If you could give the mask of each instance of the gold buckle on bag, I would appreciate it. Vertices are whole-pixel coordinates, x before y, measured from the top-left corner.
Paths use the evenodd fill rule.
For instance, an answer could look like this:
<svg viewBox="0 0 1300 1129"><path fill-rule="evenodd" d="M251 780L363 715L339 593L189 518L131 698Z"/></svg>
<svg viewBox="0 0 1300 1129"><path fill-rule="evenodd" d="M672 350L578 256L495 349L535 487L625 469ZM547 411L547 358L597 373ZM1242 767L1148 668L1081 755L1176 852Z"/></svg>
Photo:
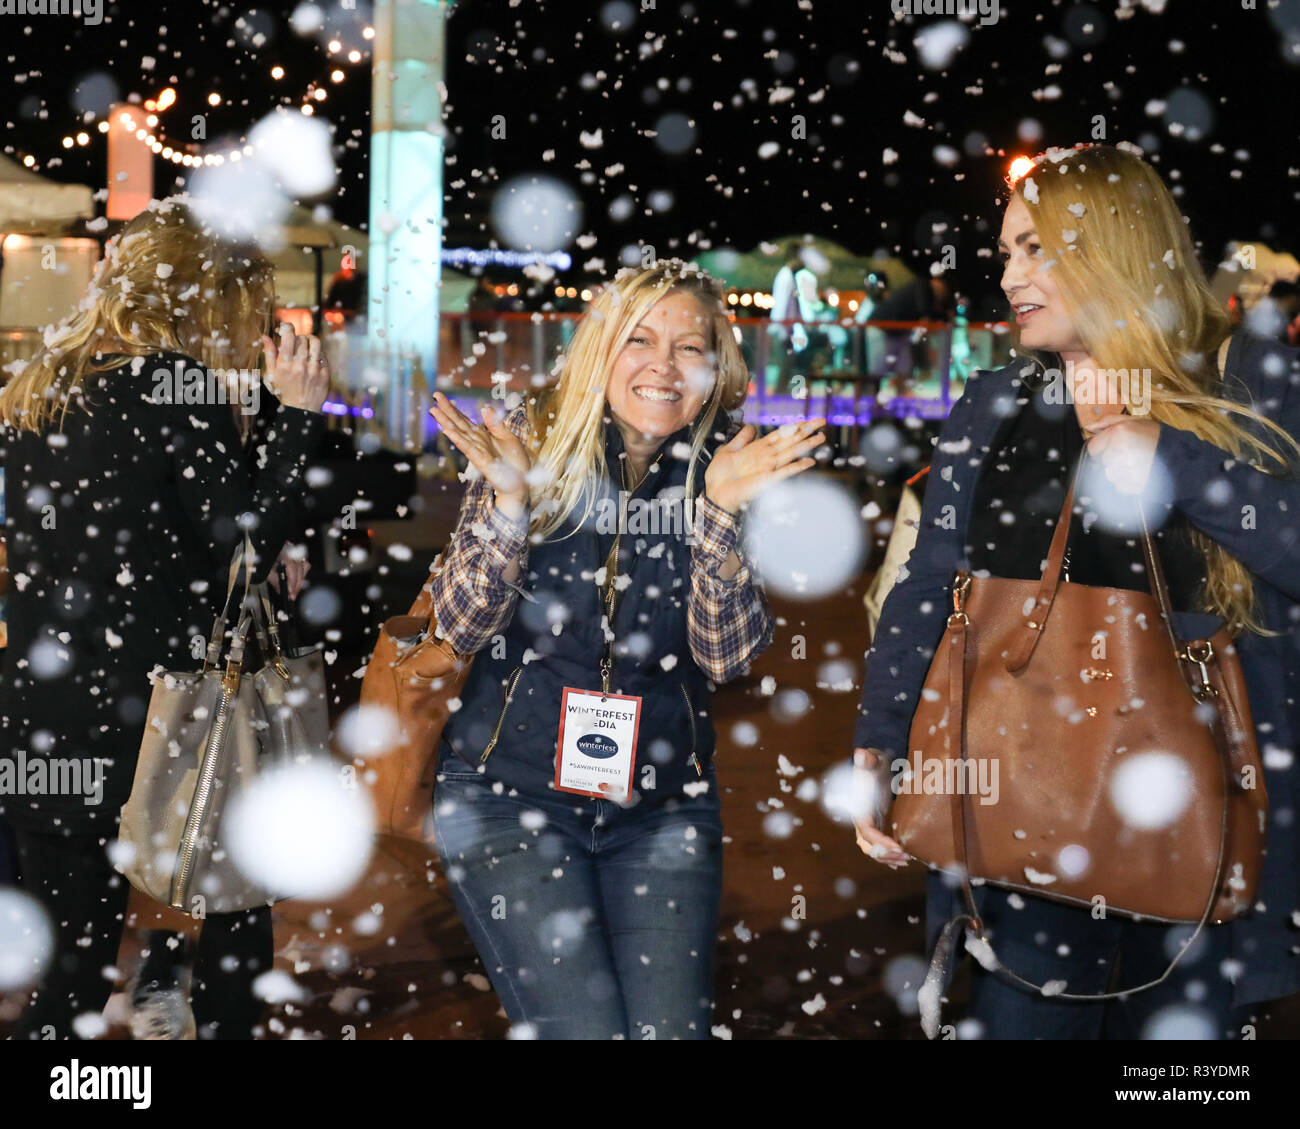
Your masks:
<svg viewBox="0 0 1300 1129"><path fill-rule="evenodd" d="M1211 640L1197 640L1186 644L1178 656L1182 660L1196 663L1199 668L1201 683L1192 690L1198 700L1208 700L1218 696L1218 690L1212 685L1207 664L1215 656Z"/></svg>

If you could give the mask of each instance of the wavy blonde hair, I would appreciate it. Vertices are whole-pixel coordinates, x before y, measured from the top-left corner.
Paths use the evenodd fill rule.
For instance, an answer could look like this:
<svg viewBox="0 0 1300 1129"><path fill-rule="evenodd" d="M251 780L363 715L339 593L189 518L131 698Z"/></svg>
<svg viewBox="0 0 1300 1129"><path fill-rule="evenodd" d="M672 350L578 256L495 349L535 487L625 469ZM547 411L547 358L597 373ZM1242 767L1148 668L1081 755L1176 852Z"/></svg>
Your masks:
<svg viewBox="0 0 1300 1129"><path fill-rule="evenodd" d="M687 505L693 505L696 471L703 447L720 414L738 408L745 400L749 375L726 311L721 285L709 275L675 259L660 260L650 267L624 269L597 294L578 324L569 347L557 362L558 381L552 388L528 401L527 413L534 464L532 531L544 537L556 532L575 513L579 524L590 518L607 472L605 466L606 387L616 359L632 332L657 302L673 293L692 294L710 317L709 361L715 378L704 406L692 425L687 475Z"/></svg>
<svg viewBox="0 0 1300 1129"><path fill-rule="evenodd" d="M260 352L259 337L269 329L274 299L274 267L254 249L227 242L195 216L183 195L152 202L110 241L78 309L46 333L45 346L6 385L0 396L0 420L6 427L43 432L56 423L59 429L73 401L85 410L82 381L88 375L119 366L123 356L141 356L162 350L184 353L212 369L256 368Z"/></svg>
<svg viewBox="0 0 1300 1129"><path fill-rule="evenodd" d="M1214 355L1233 330L1227 311L1211 294L1183 218L1171 194L1155 170L1130 149L1093 145L1045 151L1011 189L1033 217L1038 237L1080 339L1099 369L1151 370L1150 416L1159 423L1188 431L1261 470L1288 474L1298 465L1300 450L1295 438L1254 409L1226 397ZM1244 565L1213 539L1192 528L1192 537L1206 562L1205 610L1223 617L1234 629L1266 634L1257 618L1252 577Z"/></svg>

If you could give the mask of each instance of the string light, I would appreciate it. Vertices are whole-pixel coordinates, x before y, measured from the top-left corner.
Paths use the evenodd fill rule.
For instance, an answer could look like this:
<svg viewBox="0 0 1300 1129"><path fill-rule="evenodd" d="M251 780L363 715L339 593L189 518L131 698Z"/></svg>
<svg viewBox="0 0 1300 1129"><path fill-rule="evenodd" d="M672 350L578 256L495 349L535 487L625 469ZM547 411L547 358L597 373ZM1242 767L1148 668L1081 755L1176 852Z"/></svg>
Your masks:
<svg viewBox="0 0 1300 1129"><path fill-rule="evenodd" d="M167 139L155 135L145 128L138 126L130 111L122 111L118 116L118 120L125 128L154 152L175 163L190 167L201 165L218 166L230 161L237 161L254 152L253 146L246 143L241 150L238 146L224 154L207 154L200 158L184 153L179 146L167 143ZM104 122L100 126L106 129L108 123Z"/></svg>
<svg viewBox="0 0 1300 1129"><path fill-rule="evenodd" d="M143 101L143 108L148 112L143 126L129 113L120 113L119 119L125 127L154 152L175 163L190 167L209 163L222 164L227 159L220 154L208 155L215 159L192 157L153 132L158 126L158 114L176 104L177 94L175 88L167 87L155 98ZM298 108L306 116L312 116L315 110L310 100L323 101L327 96L326 89L312 85L304 96L305 102ZM88 144L90 136L82 131L75 137L65 137L62 143L64 148ZM278 82L286 76L285 68L277 63L270 70L271 77ZM330 74L330 80L336 84L346 81L346 73L336 67ZM221 106L223 98L218 92L210 92L206 102L213 107ZM345 54L349 62L356 63L363 59L362 51L351 49ZM342 43L336 39L329 42L327 51L336 55L344 50ZM368 41L375 39L375 28L368 26L362 29L363 38ZM100 120L96 127L99 133L109 133L109 120ZM26 167L36 167L36 157L29 155L23 159ZM245 146L243 154L251 154L252 146ZM238 160L237 149L230 159Z"/></svg>

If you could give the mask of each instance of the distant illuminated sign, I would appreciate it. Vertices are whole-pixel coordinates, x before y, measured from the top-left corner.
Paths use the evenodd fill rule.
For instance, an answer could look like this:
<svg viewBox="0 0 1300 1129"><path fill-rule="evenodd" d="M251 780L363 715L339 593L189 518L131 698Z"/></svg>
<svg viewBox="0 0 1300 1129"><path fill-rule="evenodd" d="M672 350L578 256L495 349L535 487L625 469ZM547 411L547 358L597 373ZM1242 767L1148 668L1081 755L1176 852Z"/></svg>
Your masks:
<svg viewBox="0 0 1300 1129"><path fill-rule="evenodd" d="M441 256L442 262L453 265L526 267L537 263L559 270L568 270L572 264L572 256L562 251L543 253L496 249L444 248Z"/></svg>

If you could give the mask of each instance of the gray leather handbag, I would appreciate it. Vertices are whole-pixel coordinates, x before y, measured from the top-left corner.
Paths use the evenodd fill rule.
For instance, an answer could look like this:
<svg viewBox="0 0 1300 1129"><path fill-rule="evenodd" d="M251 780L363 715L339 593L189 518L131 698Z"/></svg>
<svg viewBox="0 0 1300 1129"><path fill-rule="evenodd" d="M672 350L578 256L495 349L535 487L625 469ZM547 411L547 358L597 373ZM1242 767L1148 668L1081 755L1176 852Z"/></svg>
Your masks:
<svg viewBox="0 0 1300 1129"><path fill-rule="evenodd" d="M287 652L281 647L276 614L264 585L251 586L246 568L238 621L230 635L223 668L221 658L228 624L227 613L248 545L245 539L232 560L225 602L216 618L201 670L156 674L131 795L122 810L118 844L114 852L117 868L136 888L160 902L196 914L232 912L270 904L289 893L265 889L242 873L221 843L222 818L233 796L269 767L306 758L328 758L328 722L322 657L315 650ZM244 671L250 627L256 631L264 664L250 676Z"/></svg>

